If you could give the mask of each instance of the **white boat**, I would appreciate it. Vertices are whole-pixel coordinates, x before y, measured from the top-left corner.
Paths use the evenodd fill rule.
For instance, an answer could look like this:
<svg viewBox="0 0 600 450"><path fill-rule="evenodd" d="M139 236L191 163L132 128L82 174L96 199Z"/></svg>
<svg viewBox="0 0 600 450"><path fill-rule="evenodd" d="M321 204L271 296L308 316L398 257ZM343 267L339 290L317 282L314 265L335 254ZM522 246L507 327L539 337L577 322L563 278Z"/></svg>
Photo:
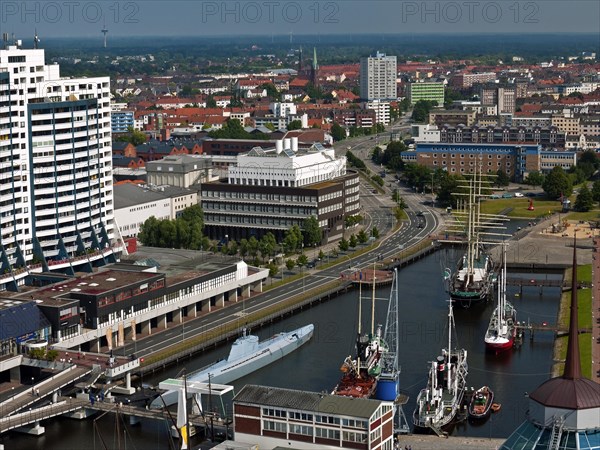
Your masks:
<svg viewBox="0 0 600 450"><path fill-rule="evenodd" d="M210 382L217 384L227 384L284 357L304 344L312 337L315 325L311 324L292 331L279 333L261 343L256 335L247 335L245 328L242 336L233 343L228 357L187 376L187 381L203 382L208 383L210 374ZM178 402L178 391L172 390L165 393L155 399L151 404L151 408L162 408L165 404L169 406Z"/></svg>
<svg viewBox="0 0 600 450"><path fill-rule="evenodd" d="M506 279L507 275L506 264L506 246L504 246L503 253L503 266L500 280L498 284L498 304L492 314L484 340L486 345L486 349L497 353L512 348L513 346L516 334L516 310L511 303L506 300Z"/></svg>
<svg viewBox="0 0 600 450"><path fill-rule="evenodd" d="M421 390L417 398L417 404L413 416L413 422L416 427L426 429L431 429L440 435L443 427L451 423L459 410L463 400L468 370L467 363L467 351L463 349L452 349L452 335L454 328L452 301L449 301L448 348L442 350L442 355L437 357L436 361L431 362L427 386Z"/></svg>

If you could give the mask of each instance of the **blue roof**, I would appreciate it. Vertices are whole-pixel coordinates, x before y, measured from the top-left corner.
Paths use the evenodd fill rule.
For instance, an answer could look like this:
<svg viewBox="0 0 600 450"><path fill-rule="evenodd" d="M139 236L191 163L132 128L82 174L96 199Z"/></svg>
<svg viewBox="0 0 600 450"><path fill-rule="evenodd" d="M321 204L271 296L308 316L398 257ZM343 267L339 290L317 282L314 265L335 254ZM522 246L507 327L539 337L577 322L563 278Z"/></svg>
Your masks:
<svg viewBox="0 0 600 450"><path fill-rule="evenodd" d="M0 303L0 341L12 338L17 338L24 335L29 334L50 326L50 323L37 306L35 301L24 302L8 300L2 300Z"/></svg>

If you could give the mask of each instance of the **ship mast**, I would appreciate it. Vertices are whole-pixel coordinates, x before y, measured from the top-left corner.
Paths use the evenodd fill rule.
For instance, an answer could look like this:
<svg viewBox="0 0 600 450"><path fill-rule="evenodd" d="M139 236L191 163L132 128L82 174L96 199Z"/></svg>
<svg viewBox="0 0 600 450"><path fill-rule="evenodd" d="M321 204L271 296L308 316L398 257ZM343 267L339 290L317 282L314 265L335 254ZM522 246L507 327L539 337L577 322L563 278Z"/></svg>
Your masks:
<svg viewBox="0 0 600 450"><path fill-rule="evenodd" d="M375 260L373 263L373 278L372 293L372 297L371 318L371 336L374 336L375 332L374 323L375 325L375 286L376 282L375 269Z"/></svg>

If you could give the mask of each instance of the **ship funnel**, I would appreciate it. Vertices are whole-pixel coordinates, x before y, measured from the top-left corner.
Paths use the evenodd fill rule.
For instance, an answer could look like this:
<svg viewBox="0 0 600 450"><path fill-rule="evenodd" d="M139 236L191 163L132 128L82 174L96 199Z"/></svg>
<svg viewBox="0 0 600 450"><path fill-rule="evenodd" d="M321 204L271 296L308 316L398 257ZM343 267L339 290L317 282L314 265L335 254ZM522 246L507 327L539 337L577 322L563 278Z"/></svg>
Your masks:
<svg viewBox="0 0 600 450"><path fill-rule="evenodd" d="M298 137L292 137L291 140L291 147L292 151L297 152L298 152Z"/></svg>
<svg viewBox="0 0 600 450"><path fill-rule="evenodd" d="M275 147L276 149L276 153L279 154L283 151L283 141L281 140L277 140L276 143Z"/></svg>
<svg viewBox="0 0 600 450"><path fill-rule="evenodd" d="M285 138L283 141L284 149L291 149L291 139L289 138Z"/></svg>

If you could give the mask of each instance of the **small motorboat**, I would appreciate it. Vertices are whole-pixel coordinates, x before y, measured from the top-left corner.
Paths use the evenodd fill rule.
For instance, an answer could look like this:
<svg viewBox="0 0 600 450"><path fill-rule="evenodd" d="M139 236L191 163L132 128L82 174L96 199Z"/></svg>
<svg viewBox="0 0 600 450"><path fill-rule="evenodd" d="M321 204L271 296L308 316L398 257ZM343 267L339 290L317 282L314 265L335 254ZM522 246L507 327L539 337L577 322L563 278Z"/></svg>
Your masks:
<svg viewBox="0 0 600 450"><path fill-rule="evenodd" d="M488 386L484 386L473 393L468 409L469 418L479 420L487 418L490 414L494 399L494 393Z"/></svg>

